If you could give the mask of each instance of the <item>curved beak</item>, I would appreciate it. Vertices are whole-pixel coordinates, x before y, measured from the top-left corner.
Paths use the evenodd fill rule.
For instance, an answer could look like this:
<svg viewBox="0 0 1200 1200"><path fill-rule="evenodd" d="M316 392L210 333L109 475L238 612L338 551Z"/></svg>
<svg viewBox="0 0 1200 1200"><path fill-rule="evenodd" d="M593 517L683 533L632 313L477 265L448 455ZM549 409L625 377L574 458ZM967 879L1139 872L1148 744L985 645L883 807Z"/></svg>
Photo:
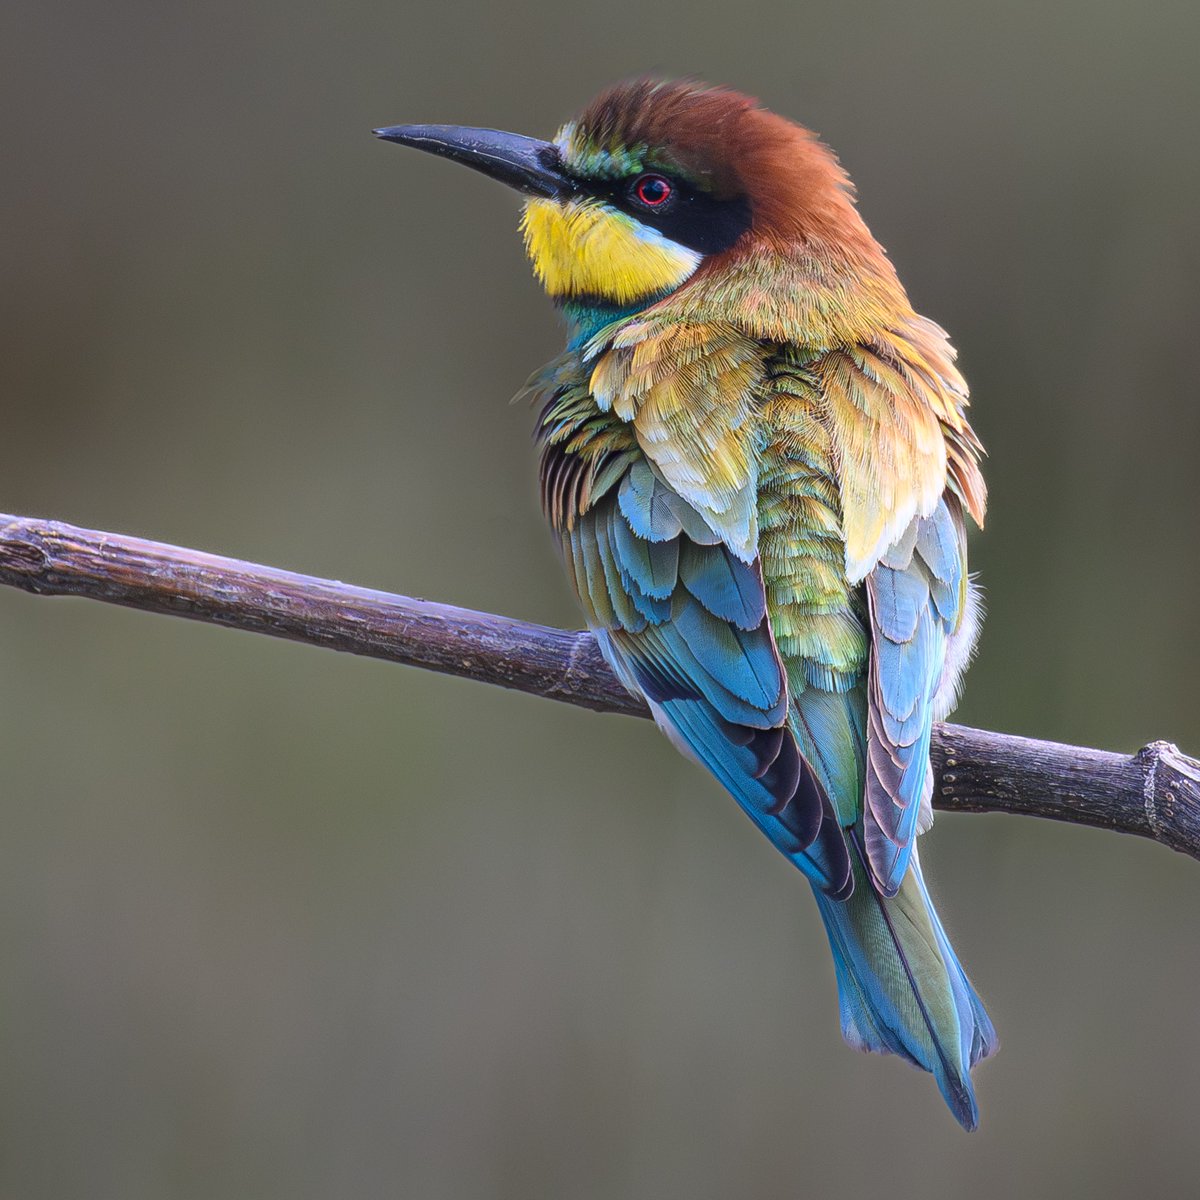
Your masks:
<svg viewBox="0 0 1200 1200"><path fill-rule="evenodd" d="M400 125L373 130L381 139L412 147L462 163L526 194L549 198L560 198L576 191L576 184L562 171L558 151L551 143L515 134L480 128L433 125Z"/></svg>

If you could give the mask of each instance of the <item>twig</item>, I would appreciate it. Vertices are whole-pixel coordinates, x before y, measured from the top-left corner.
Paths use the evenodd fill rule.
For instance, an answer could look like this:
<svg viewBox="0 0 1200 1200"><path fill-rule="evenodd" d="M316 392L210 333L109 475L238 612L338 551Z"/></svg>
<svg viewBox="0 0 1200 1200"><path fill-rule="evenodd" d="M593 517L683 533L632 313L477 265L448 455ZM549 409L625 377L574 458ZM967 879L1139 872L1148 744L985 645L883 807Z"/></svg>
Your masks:
<svg viewBox="0 0 1200 1200"><path fill-rule="evenodd" d="M496 684L597 711L647 717L646 706L623 690L603 659L592 636L362 588L164 544L40 519L0 515L0 583L38 594L79 596L289 639ZM1200 764L1167 742L1154 742L1131 756L943 724L934 731L935 807L950 811L1019 813L1111 829L1152 839L1200 859Z"/></svg>

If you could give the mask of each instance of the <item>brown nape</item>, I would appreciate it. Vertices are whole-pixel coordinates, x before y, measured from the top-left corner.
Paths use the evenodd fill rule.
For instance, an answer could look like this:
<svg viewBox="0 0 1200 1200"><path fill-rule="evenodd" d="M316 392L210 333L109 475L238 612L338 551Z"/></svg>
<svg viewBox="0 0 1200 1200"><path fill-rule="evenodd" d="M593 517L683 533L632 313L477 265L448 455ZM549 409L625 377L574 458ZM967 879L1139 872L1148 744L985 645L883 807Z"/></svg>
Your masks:
<svg viewBox="0 0 1200 1200"><path fill-rule="evenodd" d="M672 166L719 199L746 195L751 203L752 223L749 237L783 248L798 241L842 248L856 257L882 255L854 207L852 183L832 152L810 131L760 107L757 100L732 90L686 81L639 79L613 86L597 97L577 119L577 133L588 143L601 148L648 147L654 152L654 162L666 169Z"/></svg>

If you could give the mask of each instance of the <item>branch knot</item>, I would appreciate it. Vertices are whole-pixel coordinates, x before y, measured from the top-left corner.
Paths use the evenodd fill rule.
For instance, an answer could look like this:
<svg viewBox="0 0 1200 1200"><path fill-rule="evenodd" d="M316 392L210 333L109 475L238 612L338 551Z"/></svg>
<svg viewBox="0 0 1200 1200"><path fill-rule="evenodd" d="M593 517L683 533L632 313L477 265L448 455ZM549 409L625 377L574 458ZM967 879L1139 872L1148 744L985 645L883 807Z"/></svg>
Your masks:
<svg viewBox="0 0 1200 1200"><path fill-rule="evenodd" d="M1178 746L1164 740L1157 740L1145 746L1136 754L1142 769L1143 791L1143 806L1147 822L1155 838L1161 841L1163 832L1158 813L1158 775L1160 765L1168 755L1179 755Z"/></svg>

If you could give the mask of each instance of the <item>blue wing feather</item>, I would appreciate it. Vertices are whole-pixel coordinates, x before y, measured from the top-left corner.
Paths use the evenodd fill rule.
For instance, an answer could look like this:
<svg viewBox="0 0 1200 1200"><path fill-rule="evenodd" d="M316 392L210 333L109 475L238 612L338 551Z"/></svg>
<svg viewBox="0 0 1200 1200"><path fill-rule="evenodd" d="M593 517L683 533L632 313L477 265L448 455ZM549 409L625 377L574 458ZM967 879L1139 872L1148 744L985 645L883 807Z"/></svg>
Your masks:
<svg viewBox="0 0 1200 1200"><path fill-rule="evenodd" d="M782 718L786 710L776 711L785 697L783 671L773 642L764 622L754 631L740 630L710 613L682 588L673 597L671 623L699 663L735 695L760 709L775 714L774 725Z"/></svg>
<svg viewBox="0 0 1200 1200"><path fill-rule="evenodd" d="M643 462L635 462L616 488L562 533L563 549L590 622L619 675L648 698L657 721L680 747L709 768L768 837L819 889L836 896L851 882L849 857L840 826L820 777L803 755L798 735L789 724L789 692L786 675L767 620L765 594L759 565L740 561L688 505Z"/></svg>
<svg viewBox="0 0 1200 1200"><path fill-rule="evenodd" d="M765 591L760 573L754 566L747 564L722 546L717 551L685 541L681 547L678 566L679 578L688 591L712 614L745 630L754 630L766 615Z"/></svg>
<svg viewBox="0 0 1200 1200"><path fill-rule="evenodd" d="M619 490L618 499L621 512L636 535L651 542L667 541L679 535L683 527L673 500L678 498L654 473L645 460L637 460L630 468Z"/></svg>
<svg viewBox="0 0 1200 1200"><path fill-rule="evenodd" d="M928 518L917 518L899 541L881 560L867 579L872 628L872 656L869 677L867 772L864 812L865 846L873 877L883 896L895 896L908 869L923 804L927 804L932 783L929 760L934 698L943 672L948 642L960 619L963 575L962 543L945 498Z"/></svg>

